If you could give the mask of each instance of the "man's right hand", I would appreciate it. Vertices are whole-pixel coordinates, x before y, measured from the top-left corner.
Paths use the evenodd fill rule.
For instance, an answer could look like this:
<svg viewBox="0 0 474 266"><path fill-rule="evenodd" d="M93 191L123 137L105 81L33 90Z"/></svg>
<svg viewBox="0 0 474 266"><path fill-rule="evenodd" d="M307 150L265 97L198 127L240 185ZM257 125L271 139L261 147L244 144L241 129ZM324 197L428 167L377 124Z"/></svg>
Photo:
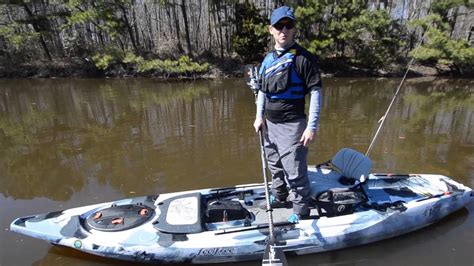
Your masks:
<svg viewBox="0 0 474 266"><path fill-rule="evenodd" d="M263 118L256 118L253 125L257 133L258 131L259 133L259 129L260 130L264 127L264 123Z"/></svg>

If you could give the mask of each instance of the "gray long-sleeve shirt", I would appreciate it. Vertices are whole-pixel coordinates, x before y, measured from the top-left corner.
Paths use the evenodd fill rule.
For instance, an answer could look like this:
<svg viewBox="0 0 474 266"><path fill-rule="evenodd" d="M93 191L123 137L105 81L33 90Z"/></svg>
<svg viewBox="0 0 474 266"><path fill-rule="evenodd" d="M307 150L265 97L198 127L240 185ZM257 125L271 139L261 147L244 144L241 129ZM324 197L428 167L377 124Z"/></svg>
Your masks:
<svg viewBox="0 0 474 266"><path fill-rule="evenodd" d="M322 103L322 96L320 92L320 87L314 87L310 92L310 100L309 104L308 123L307 128L313 132L317 130L319 119L320 110ZM265 108L265 92L259 91L256 104L257 106L256 118L259 118L263 119Z"/></svg>

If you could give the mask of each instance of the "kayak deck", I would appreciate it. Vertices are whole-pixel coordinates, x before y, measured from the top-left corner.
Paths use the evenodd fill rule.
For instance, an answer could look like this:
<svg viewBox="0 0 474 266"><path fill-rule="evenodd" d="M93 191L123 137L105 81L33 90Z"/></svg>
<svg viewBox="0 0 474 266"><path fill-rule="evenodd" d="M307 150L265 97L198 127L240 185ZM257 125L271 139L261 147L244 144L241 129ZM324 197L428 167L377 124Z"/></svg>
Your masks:
<svg viewBox="0 0 474 266"><path fill-rule="evenodd" d="M266 211L259 206L265 205L264 184L251 184L226 188L207 189L120 200L45 214L19 218L12 222L11 230L56 244L70 247L101 256L133 261L164 263L189 262L196 263L213 263L261 259L268 234L268 219ZM315 200L310 217L295 224L288 223L287 219L292 213L292 208L274 208L273 215L278 238L286 243L284 251L296 254L314 253L360 245L403 234L428 225L463 207L474 199L474 195L471 189L442 175L402 175L370 174L367 181L359 185L342 182L341 175L332 170L309 166L309 176L311 188L311 197Z"/></svg>
<svg viewBox="0 0 474 266"><path fill-rule="evenodd" d="M309 176L311 187L311 193L310 216L305 220L316 220L322 217L329 217L342 216L372 210L383 212L388 208L399 210L406 209L405 205L409 203L455 193L463 193L468 188L444 176L431 175L431 180L421 175L401 175L371 174L366 182L362 184L343 184L340 180L340 175L332 171L314 167L309 169ZM160 221L157 230L174 233L195 233L205 231L212 231L263 225L268 223L268 215L266 211L264 188L262 184L256 184L231 188L213 189L205 193L178 195L179 202L183 197L195 199L193 208L182 200L178 206L186 205L185 210L178 210L162 209ZM290 203L287 207L273 208L272 212L274 223L284 224L293 212ZM321 194L334 190L334 198L337 192L339 198L328 202L321 202ZM213 209L212 219L206 217L196 220L200 213L205 213L216 203L223 207ZM184 217L185 221L177 221L169 225L166 224L168 215L180 217ZM170 197L157 205L167 205L178 199ZM231 214L237 210L241 210L240 214ZM341 199L340 193L346 198ZM181 222L184 226L180 230ZM189 214L194 217L190 219ZM234 206L229 206L230 202Z"/></svg>

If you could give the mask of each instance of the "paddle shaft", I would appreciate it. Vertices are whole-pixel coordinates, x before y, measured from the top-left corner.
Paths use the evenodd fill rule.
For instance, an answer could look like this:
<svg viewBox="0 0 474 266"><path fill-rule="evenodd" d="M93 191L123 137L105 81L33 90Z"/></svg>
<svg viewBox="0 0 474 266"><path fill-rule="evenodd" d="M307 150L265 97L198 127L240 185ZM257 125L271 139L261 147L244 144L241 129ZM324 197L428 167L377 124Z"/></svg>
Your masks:
<svg viewBox="0 0 474 266"><path fill-rule="evenodd" d="M267 168L266 157L266 153L264 147L264 134L263 130L265 125L261 125L261 126L258 130L260 143L261 157L263 175L265 191L266 209L267 209L269 230L269 243L274 244L275 242L273 220L273 216L272 214L273 210L271 207L270 198L270 194L268 186ZM265 80L260 77L257 67L251 67L250 70L251 82L250 86L253 93L254 93L255 98L256 105L258 100L259 86L260 81L263 87Z"/></svg>
<svg viewBox="0 0 474 266"><path fill-rule="evenodd" d="M271 206L270 199L270 194L268 184L267 170L266 157L266 153L264 147L264 137L263 128L260 128L259 133L260 144L261 154L262 167L264 183L265 191L265 196L267 208L269 232L269 239L271 244L275 243L274 229L273 214L272 215L273 210Z"/></svg>
<svg viewBox="0 0 474 266"><path fill-rule="evenodd" d="M219 232L216 232L215 235L231 234L232 233L248 231L269 228L269 224L265 223L266 224L260 224L243 228L231 229L227 230L225 229ZM277 222L273 224L273 228L278 227L291 226L295 224L290 222L284 221L286 222Z"/></svg>
<svg viewBox="0 0 474 266"><path fill-rule="evenodd" d="M262 266L268 266L266 265L277 266L287 266L288 264L284 253L282 248L278 246L276 240L274 231L273 210L271 206L270 199L270 194L268 185L266 153L264 147L264 133L263 131L264 127L262 124L258 131L259 135L260 142L261 156L263 176L264 181L265 195L267 209L269 234L264 253L262 261ZM253 84L257 86L250 86L254 94L256 102L257 103L259 87L258 89L258 81L262 81L262 86L264 86L264 79L262 80L259 76L257 68L252 68L250 72L252 77L256 77L257 82Z"/></svg>

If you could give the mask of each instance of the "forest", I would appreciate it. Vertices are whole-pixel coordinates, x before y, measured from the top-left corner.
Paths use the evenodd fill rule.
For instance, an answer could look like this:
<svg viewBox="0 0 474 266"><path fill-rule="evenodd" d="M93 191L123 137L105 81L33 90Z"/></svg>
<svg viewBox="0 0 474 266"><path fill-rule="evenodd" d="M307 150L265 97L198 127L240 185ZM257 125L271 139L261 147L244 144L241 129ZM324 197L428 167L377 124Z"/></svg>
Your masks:
<svg viewBox="0 0 474 266"><path fill-rule="evenodd" d="M242 74L244 65L258 63L273 45L268 31L269 17L273 9L284 4L294 7L297 20L297 41L320 58L320 64L323 72L338 75L388 76L402 73L410 59L414 58L420 70L419 74L473 76L474 70L474 2L467 0L309 0L305 1L251 0L81 0L50 1L46 0L27 1L11 0L0 3L0 77L47 77L148 76L168 78L173 77L205 77L237 76Z"/></svg>

